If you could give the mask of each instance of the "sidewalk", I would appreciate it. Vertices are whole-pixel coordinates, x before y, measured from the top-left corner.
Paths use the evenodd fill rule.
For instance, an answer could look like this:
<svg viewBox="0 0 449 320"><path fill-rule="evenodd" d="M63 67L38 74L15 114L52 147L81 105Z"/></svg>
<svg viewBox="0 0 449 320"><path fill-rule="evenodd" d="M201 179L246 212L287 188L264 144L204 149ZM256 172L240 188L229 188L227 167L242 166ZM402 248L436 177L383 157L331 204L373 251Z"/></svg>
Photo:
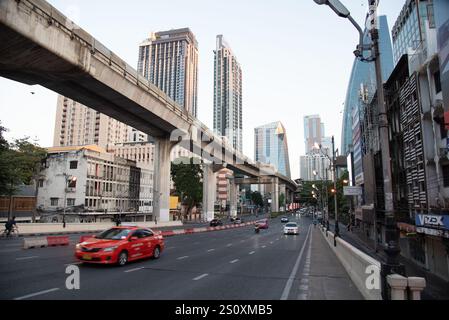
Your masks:
<svg viewBox="0 0 449 320"><path fill-rule="evenodd" d="M407 276L414 276L426 278L426 287L422 294L422 300L449 300L449 283L429 272L410 260L400 255L400 261L405 267ZM374 240L369 239L357 229L353 229L353 231L347 231L347 226L339 223L340 229L340 237L354 246L379 261L385 261L385 255L383 251L379 246L377 253L374 249ZM332 232L334 229L334 223L330 223L330 228Z"/></svg>
<svg viewBox="0 0 449 320"><path fill-rule="evenodd" d="M324 238L320 231L319 226L312 228L312 248L310 268L309 297L310 300L363 300L364 298L352 281L345 269Z"/></svg>

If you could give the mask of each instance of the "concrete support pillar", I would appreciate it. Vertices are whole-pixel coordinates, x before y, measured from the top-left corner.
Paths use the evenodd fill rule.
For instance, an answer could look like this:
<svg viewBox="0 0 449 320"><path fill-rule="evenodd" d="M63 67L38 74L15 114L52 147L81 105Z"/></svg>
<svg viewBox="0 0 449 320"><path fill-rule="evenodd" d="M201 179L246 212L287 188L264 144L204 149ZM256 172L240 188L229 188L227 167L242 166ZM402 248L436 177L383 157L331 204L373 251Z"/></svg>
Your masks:
<svg viewBox="0 0 449 320"><path fill-rule="evenodd" d="M214 217L214 212L215 208L214 208L216 197L216 193L217 185L216 176L213 170L213 165L203 164L203 198L202 202L203 212L203 217L206 221L210 222Z"/></svg>
<svg viewBox="0 0 449 320"><path fill-rule="evenodd" d="M281 184L283 185L279 185L279 195L282 194L284 194L284 205L283 205L280 203L279 202L279 207L283 206L283 207L284 213L286 210L286 206L288 202L287 192L285 184Z"/></svg>
<svg viewBox="0 0 449 320"><path fill-rule="evenodd" d="M234 179L231 179L229 180L230 184L230 215L232 216L236 216L237 214L237 192L238 194L237 190L238 186L236 184Z"/></svg>
<svg viewBox="0 0 449 320"><path fill-rule="evenodd" d="M167 222L170 218L169 212L170 186L170 168L171 166L170 155L173 144L168 138L156 138L155 141L154 167L153 186L153 215L157 220L159 222Z"/></svg>
<svg viewBox="0 0 449 320"><path fill-rule="evenodd" d="M421 293L424 289L426 286L426 282L425 278L419 277L408 277L408 286L410 290L411 294L411 300L421 300Z"/></svg>
<svg viewBox="0 0 449 320"><path fill-rule="evenodd" d="M279 212L279 189L278 178L276 177L272 179L272 189L271 200L272 198L271 207L271 211L274 212Z"/></svg>
<svg viewBox="0 0 449 320"><path fill-rule="evenodd" d="M408 279L407 278L397 274L387 275L387 282L391 289L391 300L406 300L406 291L408 283Z"/></svg>

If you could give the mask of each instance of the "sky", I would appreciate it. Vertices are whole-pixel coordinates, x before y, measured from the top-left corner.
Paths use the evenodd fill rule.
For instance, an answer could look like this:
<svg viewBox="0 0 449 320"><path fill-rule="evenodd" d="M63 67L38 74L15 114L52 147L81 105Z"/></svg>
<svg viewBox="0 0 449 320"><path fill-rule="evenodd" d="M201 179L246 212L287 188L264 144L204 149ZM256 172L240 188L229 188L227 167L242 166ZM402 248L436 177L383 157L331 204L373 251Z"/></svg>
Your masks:
<svg viewBox="0 0 449 320"><path fill-rule="evenodd" d="M340 147L343 110L347 87L354 58L353 54L358 40L358 34L348 20L339 17L327 6L317 6L313 0L231 0L224 1L210 0L134 0L122 1L100 0L51 0L50 3L133 67L137 68L138 45L152 32L189 27L195 35L199 44L198 119L213 129L213 53L216 35L223 34L241 65L243 74L243 153L254 159L254 127L280 120L286 128L292 177L299 178L299 156L304 153L303 116L318 113L325 125L325 136L336 136L336 149ZM57 94L40 86L29 86L0 77L0 122L10 131L5 135L9 140L29 136L44 147L52 146L56 108ZM379 13L387 15L390 31L406 0L380 0ZM345 4L357 22L364 26L368 0L344 0Z"/></svg>

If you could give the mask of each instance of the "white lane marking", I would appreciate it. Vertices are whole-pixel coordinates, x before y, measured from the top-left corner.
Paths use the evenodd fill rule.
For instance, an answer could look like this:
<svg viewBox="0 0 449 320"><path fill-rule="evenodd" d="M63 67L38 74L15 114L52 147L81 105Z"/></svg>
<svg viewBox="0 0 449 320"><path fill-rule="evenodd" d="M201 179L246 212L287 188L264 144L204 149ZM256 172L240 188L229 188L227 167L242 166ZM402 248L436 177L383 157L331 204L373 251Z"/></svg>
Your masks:
<svg viewBox="0 0 449 320"><path fill-rule="evenodd" d="M276 241L279 241L279 238L277 238Z"/></svg>
<svg viewBox="0 0 449 320"><path fill-rule="evenodd" d="M61 290L58 288L54 288L46 290L45 290L23 296L16 298L13 299L15 300L22 300L36 296L52 292L59 290Z"/></svg>
<svg viewBox="0 0 449 320"><path fill-rule="evenodd" d="M301 280L301 284L308 284L309 283L309 279L305 278Z"/></svg>
<svg viewBox="0 0 449 320"><path fill-rule="evenodd" d="M72 263L64 264L64 266L75 265L79 265L83 263L81 262L74 262Z"/></svg>
<svg viewBox="0 0 449 320"><path fill-rule="evenodd" d="M171 247L167 247L164 249L168 250L166 249L172 249L177 248L173 246Z"/></svg>
<svg viewBox="0 0 449 320"><path fill-rule="evenodd" d="M181 256L183 257L178 257L177 260L180 260L188 258L188 256Z"/></svg>
<svg viewBox="0 0 449 320"><path fill-rule="evenodd" d="M24 260L38 258L38 256L28 256L26 257L21 257L15 259L17 260Z"/></svg>
<svg viewBox="0 0 449 320"><path fill-rule="evenodd" d="M249 251L249 255L251 255L255 253L255 251L251 251L250 253Z"/></svg>
<svg viewBox="0 0 449 320"><path fill-rule="evenodd" d="M211 249L207 250L207 252L211 252L216 250L214 249Z"/></svg>
<svg viewBox="0 0 449 320"><path fill-rule="evenodd" d="M290 275L282 294L280 300L287 300L293 283L294 278L296 274L302 257L310 234L311 227L310 225L307 233L306 238L299 254L295 264Z"/></svg>
<svg viewBox="0 0 449 320"><path fill-rule="evenodd" d="M262 246L260 247L262 248L266 248L266 246L264 245Z"/></svg>
<svg viewBox="0 0 449 320"><path fill-rule="evenodd" d="M304 291L308 291L309 287L308 285L300 285L299 290Z"/></svg>
<svg viewBox="0 0 449 320"><path fill-rule="evenodd" d="M273 241L270 241L270 244L273 244Z"/></svg>
<svg viewBox="0 0 449 320"><path fill-rule="evenodd" d="M309 276L309 272L303 272L303 277L308 277Z"/></svg>
<svg viewBox="0 0 449 320"><path fill-rule="evenodd" d="M239 261L239 259L236 259L229 262L232 264L235 263Z"/></svg>
<svg viewBox="0 0 449 320"><path fill-rule="evenodd" d="M207 276L209 275L206 273L204 274L203 274L195 278L192 279L195 281L199 280Z"/></svg>
<svg viewBox="0 0 449 320"><path fill-rule="evenodd" d="M227 248L228 247L232 246L232 244L227 244Z"/></svg>
<svg viewBox="0 0 449 320"><path fill-rule="evenodd" d="M125 273L137 271L145 268L143 267L138 267L140 268L129 269L124 271Z"/></svg>

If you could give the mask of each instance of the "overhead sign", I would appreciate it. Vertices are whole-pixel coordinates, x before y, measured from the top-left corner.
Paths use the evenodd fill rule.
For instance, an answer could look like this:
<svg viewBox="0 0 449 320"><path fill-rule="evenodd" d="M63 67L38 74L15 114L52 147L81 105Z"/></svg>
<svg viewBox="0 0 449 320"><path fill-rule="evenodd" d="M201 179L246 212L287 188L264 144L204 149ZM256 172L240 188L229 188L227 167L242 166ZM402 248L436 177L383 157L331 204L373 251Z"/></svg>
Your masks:
<svg viewBox="0 0 449 320"><path fill-rule="evenodd" d="M355 186L347 186L343 188L344 190L344 195L349 196L358 196L363 194L362 189L361 187Z"/></svg>

